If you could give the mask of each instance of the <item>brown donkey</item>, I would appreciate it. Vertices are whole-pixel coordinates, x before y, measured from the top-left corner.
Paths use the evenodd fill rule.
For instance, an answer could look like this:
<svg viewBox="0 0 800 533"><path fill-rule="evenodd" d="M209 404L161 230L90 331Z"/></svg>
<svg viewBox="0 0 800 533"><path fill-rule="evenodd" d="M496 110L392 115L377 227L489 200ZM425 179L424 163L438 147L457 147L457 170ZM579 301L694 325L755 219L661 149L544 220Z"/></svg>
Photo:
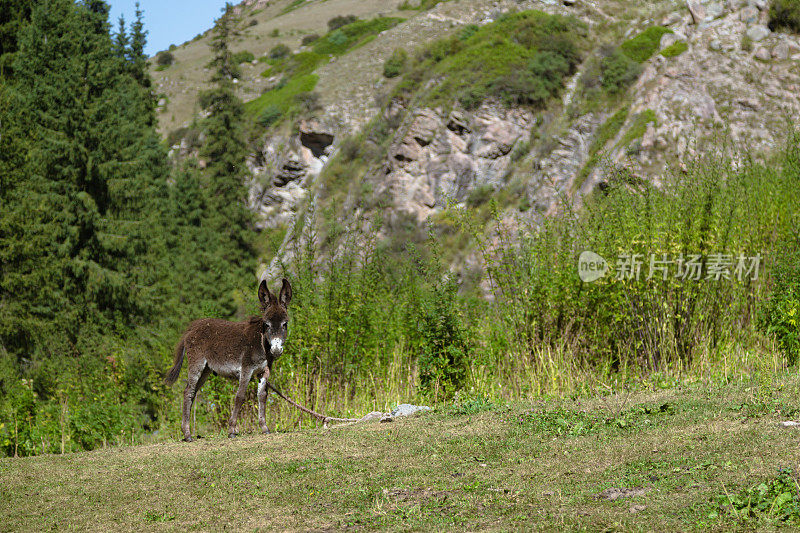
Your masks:
<svg viewBox="0 0 800 533"><path fill-rule="evenodd" d="M174 364L164 381L170 385L177 381L184 357L188 360L187 383L184 392L181 427L186 441L192 441L190 430L190 413L194 399L210 373L218 374L228 378L238 380L239 384L228 425L230 438L237 435L236 422L251 378L255 375L259 381L258 390L258 414L260 427L264 433L269 433L265 417L265 408L267 393L267 383L273 361L281 355L288 331L288 307L292 297L292 288L288 280L284 279L278 298L269 292L266 281L261 281L258 292L262 316L252 317L244 322L233 322L217 319L202 319L192 322L186 330L176 348Z"/></svg>

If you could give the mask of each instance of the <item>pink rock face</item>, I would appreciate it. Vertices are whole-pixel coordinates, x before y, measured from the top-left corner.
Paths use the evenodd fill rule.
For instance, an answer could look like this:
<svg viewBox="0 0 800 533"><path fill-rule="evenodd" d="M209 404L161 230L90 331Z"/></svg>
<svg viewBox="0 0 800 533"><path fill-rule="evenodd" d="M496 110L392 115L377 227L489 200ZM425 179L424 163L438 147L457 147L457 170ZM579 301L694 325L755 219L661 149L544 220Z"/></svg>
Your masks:
<svg viewBox="0 0 800 533"><path fill-rule="evenodd" d="M770 54L768 50L764 47L760 47L756 50L755 55L755 57L760 60L763 61L768 61L770 58Z"/></svg>
<svg viewBox="0 0 800 533"><path fill-rule="evenodd" d="M780 43L773 48L772 53L772 57L777 60L784 60L788 59L790 54L789 47L788 43Z"/></svg>
<svg viewBox="0 0 800 533"><path fill-rule="evenodd" d="M687 6L690 12L694 24L700 24L704 20L706 16L706 12L704 6L700 2L694 1L687 1Z"/></svg>
<svg viewBox="0 0 800 533"><path fill-rule="evenodd" d="M740 13L740 20L747 24L751 24L757 22L759 18L759 11L755 7L751 6L746 6Z"/></svg>
<svg viewBox="0 0 800 533"><path fill-rule="evenodd" d="M521 133L515 125L503 120L497 120L489 123L485 132L480 139L483 146L476 151L477 156L487 158L494 158L499 157L508 153L519 138Z"/></svg>

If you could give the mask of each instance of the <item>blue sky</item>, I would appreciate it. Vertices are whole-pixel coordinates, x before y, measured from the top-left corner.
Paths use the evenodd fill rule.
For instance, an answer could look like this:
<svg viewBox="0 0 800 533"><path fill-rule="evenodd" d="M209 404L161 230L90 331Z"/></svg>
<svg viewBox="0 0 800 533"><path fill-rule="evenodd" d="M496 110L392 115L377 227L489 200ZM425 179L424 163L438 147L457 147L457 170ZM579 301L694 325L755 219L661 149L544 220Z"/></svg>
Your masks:
<svg viewBox="0 0 800 533"><path fill-rule="evenodd" d="M180 44L211 27L215 19L219 17L225 4L225 0L139 0L141 8L144 12L145 29L149 31L146 53L151 56L157 52L168 48L170 44ZM135 6L136 0L108 0L111 7L110 20L115 32L119 16L124 15L128 27L135 18Z"/></svg>

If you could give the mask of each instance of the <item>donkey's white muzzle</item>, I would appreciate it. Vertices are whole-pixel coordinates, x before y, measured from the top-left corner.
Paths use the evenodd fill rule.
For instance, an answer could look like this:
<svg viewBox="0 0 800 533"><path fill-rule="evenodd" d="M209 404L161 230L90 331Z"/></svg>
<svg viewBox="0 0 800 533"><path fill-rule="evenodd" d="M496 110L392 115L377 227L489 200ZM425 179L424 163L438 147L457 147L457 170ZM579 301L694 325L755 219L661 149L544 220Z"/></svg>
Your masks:
<svg viewBox="0 0 800 533"><path fill-rule="evenodd" d="M270 341L270 351L272 355L277 356L281 355L283 350L283 340L279 338L275 338Z"/></svg>

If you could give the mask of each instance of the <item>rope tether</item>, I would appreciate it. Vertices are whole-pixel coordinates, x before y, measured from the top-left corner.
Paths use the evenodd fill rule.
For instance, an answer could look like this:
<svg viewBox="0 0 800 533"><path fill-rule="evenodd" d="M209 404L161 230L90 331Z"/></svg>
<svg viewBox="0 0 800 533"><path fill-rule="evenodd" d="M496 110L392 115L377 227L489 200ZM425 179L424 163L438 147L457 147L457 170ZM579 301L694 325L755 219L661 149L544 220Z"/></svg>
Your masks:
<svg viewBox="0 0 800 533"><path fill-rule="evenodd" d="M267 386L272 390L280 397L295 407L318 419L323 423L323 427L327 427L327 422L357 422L362 419L331 417L318 413L295 402L284 395L273 385L269 382L267 382Z"/></svg>

